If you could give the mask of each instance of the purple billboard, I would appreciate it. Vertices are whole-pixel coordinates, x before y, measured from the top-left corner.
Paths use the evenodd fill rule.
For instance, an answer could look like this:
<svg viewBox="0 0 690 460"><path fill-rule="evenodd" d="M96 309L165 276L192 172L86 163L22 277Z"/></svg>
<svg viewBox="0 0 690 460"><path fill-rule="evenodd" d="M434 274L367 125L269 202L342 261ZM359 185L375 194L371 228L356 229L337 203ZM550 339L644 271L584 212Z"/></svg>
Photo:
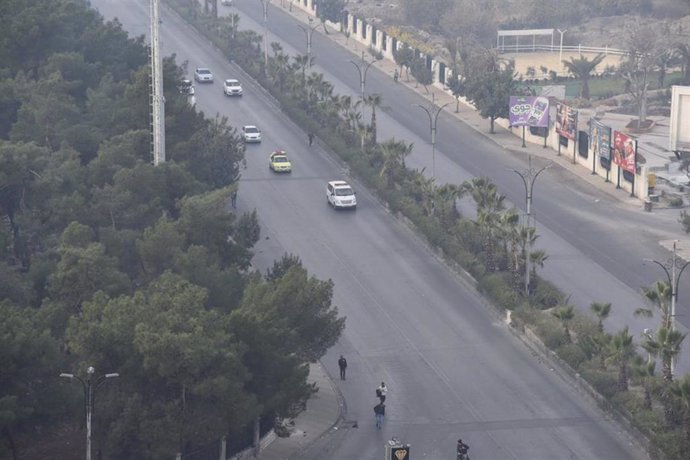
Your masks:
<svg viewBox="0 0 690 460"><path fill-rule="evenodd" d="M511 96L509 102L509 120L511 127L519 126L540 127L548 128L549 122L549 99L542 96Z"/></svg>

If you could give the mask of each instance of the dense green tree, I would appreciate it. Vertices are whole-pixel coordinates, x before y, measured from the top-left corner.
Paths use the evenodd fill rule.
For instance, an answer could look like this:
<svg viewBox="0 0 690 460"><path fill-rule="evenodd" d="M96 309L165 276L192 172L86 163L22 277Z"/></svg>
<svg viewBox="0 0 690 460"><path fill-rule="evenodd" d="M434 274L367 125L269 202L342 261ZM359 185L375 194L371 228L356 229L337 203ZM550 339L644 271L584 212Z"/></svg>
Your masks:
<svg viewBox="0 0 690 460"><path fill-rule="evenodd" d="M680 400L684 415L683 418L685 427L685 445L686 453L690 447L690 375L685 375L682 379L674 383L671 387L671 392Z"/></svg>
<svg viewBox="0 0 690 460"><path fill-rule="evenodd" d="M406 23L428 30L432 30L437 28L441 19L449 10L453 4L453 0L429 0L422 2L415 0L401 0L401 6Z"/></svg>
<svg viewBox="0 0 690 460"><path fill-rule="evenodd" d="M409 69L412 64L415 59L415 52L410 47L407 43L403 43L401 47L393 50L393 54L395 62L399 67L401 76L404 69ZM409 70L408 71L408 78L409 76Z"/></svg>
<svg viewBox="0 0 690 460"><path fill-rule="evenodd" d="M62 413L61 405L66 401L64 392L58 387L56 377L63 359L58 352L57 344L48 331L30 309L18 308L4 301L0 303L0 456L4 458L17 458L18 452L15 443L15 437L21 429L32 429L42 427L54 421L56 416Z"/></svg>
<svg viewBox="0 0 690 460"><path fill-rule="evenodd" d="M412 62L411 67L411 71L412 75L418 83L424 86L426 92L428 93L427 86L433 83L433 72L427 67L425 59L421 58L417 58Z"/></svg>
<svg viewBox="0 0 690 460"><path fill-rule="evenodd" d="M502 65L494 61L489 61L490 64L478 65L483 61L477 61L478 67L474 69L472 74L468 79L465 91L466 96L476 107L482 117L490 119L490 133L494 134L494 123L497 118L508 118L508 105L509 97L514 94L516 83L514 77L515 73L513 61Z"/></svg>
<svg viewBox="0 0 690 460"><path fill-rule="evenodd" d="M323 23L326 20L337 23L341 22L343 13L345 6L345 0L321 0L318 2L316 14Z"/></svg>

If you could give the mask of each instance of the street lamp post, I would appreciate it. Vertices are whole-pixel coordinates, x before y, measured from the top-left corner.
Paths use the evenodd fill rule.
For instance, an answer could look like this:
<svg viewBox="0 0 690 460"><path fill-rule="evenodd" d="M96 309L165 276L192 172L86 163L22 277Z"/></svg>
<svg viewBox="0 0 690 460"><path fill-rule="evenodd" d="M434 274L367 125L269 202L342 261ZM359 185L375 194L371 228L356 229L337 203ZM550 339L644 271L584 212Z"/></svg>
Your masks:
<svg viewBox="0 0 690 460"><path fill-rule="evenodd" d="M91 460L91 448L92 416L96 390L108 379L119 377L119 373L110 373L100 376L94 381L91 380L95 371L94 367L90 366L87 370L87 378L85 380L71 373L61 373L60 377L78 381L82 384L84 392L84 398L86 413L86 427L87 431L86 444L86 460Z"/></svg>
<svg viewBox="0 0 690 460"><path fill-rule="evenodd" d="M363 110L365 95L365 91L366 79L367 73L370 67L375 61L367 62L364 57L364 51L362 51L361 56L361 66L354 61L350 60L350 63L352 63L358 71L360 79L360 97L362 106L361 112L363 115ZM361 134L361 149L364 150L364 131Z"/></svg>
<svg viewBox="0 0 690 460"><path fill-rule="evenodd" d="M650 259L643 259L646 261L652 262L660 266L666 275L671 289L671 304L670 321L669 330L675 330L675 315L678 292L678 284L681 276L686 267L690 264L690 261L684 262L677 257L677 246L678 240L673 240L673 249L671 258L664 264L656 260ZM673 374L675 367L675 359L671 359L671 373Z"/></svg>
<svg viewBox="0 0 690 460"><path fill-rule="evenodd" d="M306 28L300 25L299 24L300 29L301 29L305 32L307 41L307 67L311 69L311 62L312 40L312 36L315 29L320 25L318 24L312 26L313 18L309 16L309 24Z"/></svg>
<svg viewBox="0 0 690 460"><path fill-rule="evenodd" d="M263 41L264 43L264 66L265 64L264 72L267 77L268 74L268 60L267 37L268 32L267 21L267 16L268 6L271 0L259 0L263 8L264 37Z"/></svg>
<svg viewBox="0 0 690 460"><path fill-rule="evenodd" d="M435 104L434 93L432 93L432 99L430 109L420 104L416 104L427 114L430 124L430 131L432 151L432 179L435 179L435 149L437 126L437 121L438 117L441 112L449 103L444 104L437 108Z"/></svg>
<svg viewBox="0 0 690 460"><path fill-rule="evenodd" d="M531 225L531 213L534 183L541 172L542 172L552 166L548 164L538 169L533 168L531 164L531 154L528 158L528 169L521 171L517 170L513 170L516 174L520 176L523 182L525 188L526 210L527 219L526 226L528 229ZM525 269L526 273L525 280L525 294L529 297L530 294L529 289L530 279L529 252L525 256Z"/></svg>

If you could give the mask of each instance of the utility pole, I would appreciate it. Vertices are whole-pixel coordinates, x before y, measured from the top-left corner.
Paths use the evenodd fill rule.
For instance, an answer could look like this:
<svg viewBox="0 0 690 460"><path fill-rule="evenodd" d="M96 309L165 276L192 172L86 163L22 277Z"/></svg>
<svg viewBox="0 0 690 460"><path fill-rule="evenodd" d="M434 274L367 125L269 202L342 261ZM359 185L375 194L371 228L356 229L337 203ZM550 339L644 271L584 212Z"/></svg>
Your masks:
<svg viewBox="0 0 690 460"><path fill-rule="evenodd" d="M152 116L152 132L153 158L154 166L166 162L165 143L165 116L162 62L160 47L160 41L159 26L160 22L159 15L159 0L150 0L151 58L151 94Z"/></svg>
<svg viewBox="0 0 690 460"><path fill-rule="evenodd" d="M430 131L432 151L432 179L435 179L435 149L437 126L437 120L441 110L451 103L447 103L439 107L436 107L435 102L435 96L432 91L432 98L430 107L428 108L420 104L416 105L425 111L429 119L430 125Z"/></svg>
<svg viewBox="0 0 690 460"><path fill-rule="evenodd" d="M562 30L558 29L556 30L560 33L560 37L559 56L559 62L561 66L563 65L562 61L563 45L563 37L567 30Z"/></svg>
<svg viewBox="0 0 690 460"><path fill-rule="evenodd" d="M268 18L267 16L268 6L271 0L259 0L263 8L264 38L263 36L264 48L264 72L265 76L268 76L268 55L267 40L268 28L267 24Z"/></svg>
<svg viewBox="0 0 690 460"><path fill-rule="evenodd" d="M360 99L362 107L361 106L360 113L363 115L364 106L365 102L365 91L366 79L367 73L370 67L375 61L367 62L364 56L364 51L361 52L361 65L358 65L355 61L349 60L355 67L358 71L360 79ZM362 152L364 149L364 133L362 130L361 135L361 146Z"/></svg>
<svg viewBox="0 0 690 460"><path fill-rule="evenodd" d="M526 210L526 228L531 228L531 212L534 183L541 172L551 167L550 163L537 170L531 166L531 154L528 158L528 169L521 171L513 170L516 174L520 176L523 182L525 188ZM530 254L528 249L525 258L525 295L529 298L530 272L530 268L529 264Z"/></svg>
<svg viewBox="0 0 690 460"><path fill-rule="evenodd" d="M91 460L92 417L92 416L96 390L108 379L120 377L118 373L109 373L100 377L94 382L92 382L92 378L95 371L94 367L89 366L87 370L87 376L86 380L83 379L70 373L61 373L60 377L78 381L82 384L84 392L84 400L86 412L86 427L87 431L86 440L86 460Z"/></svg>
<svg viewBox="0 0 690 460"><path fill-rule="evenodd" d="M300 25L298 27L304 31L306 35L307 41L307 67L311 69L311 62L312 40L312 36L314 31L319 25L319 24L312 26L313 18L310 16L308 20L310 24L306 28Z"/></svg>

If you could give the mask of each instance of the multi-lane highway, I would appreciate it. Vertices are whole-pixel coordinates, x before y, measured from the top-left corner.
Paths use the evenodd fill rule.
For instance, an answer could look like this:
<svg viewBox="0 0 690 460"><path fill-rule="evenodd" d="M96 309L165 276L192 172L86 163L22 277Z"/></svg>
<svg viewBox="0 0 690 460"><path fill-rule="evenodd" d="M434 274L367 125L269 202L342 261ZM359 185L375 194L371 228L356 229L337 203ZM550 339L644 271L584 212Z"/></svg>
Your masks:
<svg viewBox="0 0 690 460"><path fill-rule="evenodd" d="M474 459L616 459L645 458L603 415L513 338L504 325L488 312L481 299L442 265L408 229L396 221L368 192L354 182L359 201L357 212L334 212L325 202L325 182L344 175L342 167L317 146L308 148L306 134L285 117L259 87L244 78L243 73L164 7L161 31L164 55L175 53L180 61L189 60L189 70L201 65L215 72L216 84L196 86L196 105L209 116L224 115L235 125L257 124L264 130L263 144L247 146L247 168L243 173L238 199L240 211L257 209L263 233L254 263L263 269L287 251L299 255L312 274L335 281L334 301L348 320L342 341L325 357L324 364L337 376L337 357L341 352L349 358L348 380L339 385L347 404L347 419L359 421L359 426L329 440L329 459L380 459L385 439L395 436L413 445L415 458L438 459L451 458L458 435L470 443ZM579 273L572 285L574 298L639 304L639 297L625 284L642 276L627 267L641 250L635 231L628 231L619 222L641 229L649 216L633 214L604 196L595 204L594 193L583 188L566 172L553 167L538 185L542 197L535 200L543 246L550 255L549 264L568 266ZM472 175L491 175L513 202L520 203L522 183L508 169L524 167L520 159L507 155L485 138L445 114L440 117L436 171L439 180L459 183ZM424 147L426 123L411 107L422 99L372 68L368 78L368 91L383 93L388 111L379 117L380 138L396 136ZM321 68L339 92L355 93L359 83L348 52L321 37L315 37L314 50ZM117 17L132 34L148 34L148 2L143 0L95 0L91 2L108 18ZM290 16L271 7L271 41L281 41L287 51L301 51L304 36ZM373 426L374 389L383 379L389 387L385 428L378 432ZM293 163L293 174L277 176L268 170L268 153L279 147L289 152ZM259 1L238 0L243 27L259 27ZM220 81L226 78L240 78L245 89L243 98L225 98ZM414 167L429 166L428 153L421 147L409 162ZM623 248L620 253L600 250L613 242ZM610 275L618 267L623 275L618 279ZM607 297L614 289L616 298Z"/></svg>

